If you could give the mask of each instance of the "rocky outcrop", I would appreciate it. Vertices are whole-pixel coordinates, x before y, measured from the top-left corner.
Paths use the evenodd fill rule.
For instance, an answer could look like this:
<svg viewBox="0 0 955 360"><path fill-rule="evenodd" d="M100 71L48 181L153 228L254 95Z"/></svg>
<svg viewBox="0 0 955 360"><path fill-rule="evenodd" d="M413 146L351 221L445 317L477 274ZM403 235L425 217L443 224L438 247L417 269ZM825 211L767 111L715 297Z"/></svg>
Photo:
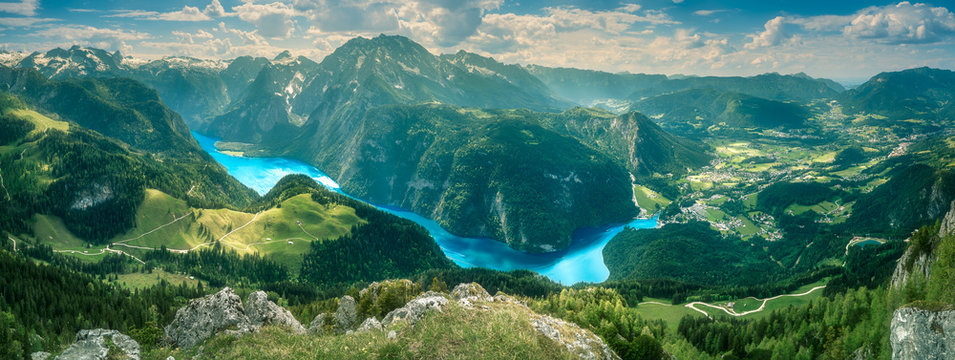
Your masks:
<svg viewBox="0 0 955 360"><path fill-rule="evenodd" d="M251 325L243 307L240 299L231 288L227 287L217 293L202 298L191 300L188 305L178 310L174 319L164 330L164 342L173 347L190 348L200 343L204 340L220 332L229 330L236 334L252 332Z"/></svg>
<svg viewBox="0 0 955 360"><path fill-rule="evenodd" d="M545 315L537 315L531 319L531 325L540 333L546 337L562 345L571 352L577 355L582 359L594 360L601 359L620 359L606 344L603 340L591 332L581 328L575 324L571 323Z"/></svg>
<svg viewBox="0 0 955 360"><path fill-rule="evenodd" d="M379 297L386 292L411 292L416 290L415 286L412 281L405 279L398 279L396 280L386 280L379 282L374 282L359 292L359 298L363 301L367 300L372 303L376 303ZM420 292L420 288L416 289Z"/></svg>
<svg viewBox="0 0 955 360"><path fill-rule="evenodd" d="M335 321L334 326L335 331L339 333L343 333L354 328L357 323L357 308L356 301L350 296L346 295L341 298L336 312L334 316Z"/></svg>
<svg viewBox="0 0 955 360"><path fill-rule="evenodd" d="M896 360L932 360L951 359L955 358L955 310L947 310L935 311L922 309L914 307L903 307L894 312L890 329L890 342L892 349L892 358Z"/></svg>
<svg viewBox="0 0 955 360"><path fill-rule="evenodd" d="M382 324L374 317L369 317L357 328L356 332L363 332L373 330L382 330L383 328Z"/></svg>
<svg viewBox="0 0 955 360"><path fill-rule="evenodd" d="M239 296L230 288L226 287L217 293L198 299L191 300L188 305L178 310L174 319L164 330L164 342L171 347L190 348L218 333L224 332L236 335L241 335L256 331L263 325L276 325L290 327L294 333L302 334L306 332L305 328L293 317L289 311L268 300L266 294L260 291L250 294L244 307Z"/></svg>
<svg viewBox="0 0 955 360"><path fill-rule="evenodd" d="M252 327L256 328L265 325L277 325L289 327L295 334L304 334L306 330L294 317L288 310L268 300L265 292L261 291L257 291L249 295L244 305L246 313Z"/></svg>
<svg viewBox="0 0 955 360"><path fill-rule="evenodd" d="M49 359L51 355L49 352L45 352L41 351L42 352L35 352L31 354L31 360L45 360Z"/></svg>
<svg viewBox="0 0 955 360"><path fill-rule="evenodd" d="M462 283L458 285L452 290L451 295L452 299L460 301L462 300L473 301L492 301L493 299L487 291L479 284L473 282L471 283Z"/></svg>
<svg viewBox="0 0 955 360"><path fill-rule="evenodd" d="M327 331L326 327L326 323L330 318L328 314L322 313L314 317L309 326L308 331L309 334L318 335L324 335Z"/></svg>
<svg viewBox="0 0 955 360"><path fill-rule="evenodd" d="M897 266L892 275L890 281L892 287L896 289L900 289L916 274L920 275L922 279L929 279L932 264L938 257L931 251L923 251L918 253L910 246L899 259ZM950 210L940 220L940 226L938 235L938 239L943 239L955 234L955 200L950 204ZM932 243L932 247L936 246Z"/></svg>
<svg viewBox="0 0 955 360"><path fill-rule="evenodd" d="M950 210L946 214L941 220L940 224L939 237L942 238L955 234L955 201L953 201L950 206Z"/></svg>
<svg viewBox="0 0 955 360"><path fill-rule="evenodd" d="M425 313L431 310L440 311L448 303L448 299L446 295L439 293L429 291L420 295L407 303L402 307L389 312L381 322L386 327L400 321L406 321L413 324L423 317Z"/></svg>
<svg viewBox="0 0 955 360"><path fill-rule="evenodd" d="M899 259L896 267L891 277L890 282L891 286L896 289L900 289L917 274L923 279L927 279L930 275L931 264L935 261L935 256L930 252L924 252L916 254L910 246Z"/></svg>
<svg viewBox="0 0 955 360"><path fill-rule="evenodd" d="M99 329L92 330L82 330L77 333L75 342L71 345L61 354L54 359L59 360L104 360L108 358L115 359L140 360L140 346L135 340L115 330Z"/></svg>

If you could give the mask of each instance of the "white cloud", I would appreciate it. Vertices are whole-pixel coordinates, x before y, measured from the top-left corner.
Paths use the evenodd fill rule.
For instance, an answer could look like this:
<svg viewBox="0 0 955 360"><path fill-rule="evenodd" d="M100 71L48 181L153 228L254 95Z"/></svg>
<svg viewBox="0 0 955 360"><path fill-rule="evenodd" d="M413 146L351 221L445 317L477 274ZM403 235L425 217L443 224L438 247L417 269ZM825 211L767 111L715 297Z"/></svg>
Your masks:
<svg viewBox="0 0 955 360"><path fill-rule="evenodd" d="M142 20L184 21L204 21L212 19L201 11L196 7L184 6L182 10L162 13L154 11L134 10L114 10L112 14L104 15L104 17L131 18Z"/></svg>
<svg viewBox="0 0 955 360"><path fill-rule="evenodd" d="M787 32L785 28L786 22L786 17L778 16L764 23L764 30L758 34L754 35L750 35L751 41L743 46L747 49L754 49L764 47L776 46L792 38L792 35Z"/></svg>
<svg viewBox="0 0 955 360"><path fill-rule="evenodd" d="M211 3L204 8L203 13L208 16L213 17L234 16L236 13L228 13L221 4L219 0L212 0Z"/></svg>
<svg viewBox="0 0 955 360"><path fill-rule="evenodd" d="M836 31L841 32L844 27L851 22L855 15L848 15L844 16L838 15L821 15L817 16L814 16L802 18L794 17L786 19L791 23L798 25L809 31L826 32L831 32Z"/></svg>
<svg viewBox="0 0 955 360"><path fill-rule="evenodd" d="M60 19L50 18L24 17L0 17L0 26L17 27L30 27L36 24L58 21Z"/></svg>
<svg viewBox="0 0 955 360"><path fill-rule="evenodd" d="M132 10L113 10L114 13L103 16L105 17L128 18L140 18L155 17L159 15L159 12L154 11Z"/></svg>
<svg viewBox="0 0 955 360"><path fill-rule="evenodd" d="M200 21L211 20L211 18L202 12L197 7L185 6L184 5L183 10L159 14L157 18L158 20L175 21Z"/></svg>
<svg viewBox="0 0 955 360"><path fill-rule="evenodd" d="M4 2L0 3L0 12L6 13L15 14L26 16L35 16L38 8L39 4L38 0L22 0L19 2Z"/></svg>
<svg viewBox="0 0 955 360"><path fill-rule="evenodd" d="M498 8L503 0L418 0L414 1L392 0L370 0L354 2L350 1L297 0L294 7L308 15L314 29L313 34L343 32L351 33L360 32L392 32L411 36L422 42L433 43L443 46L452 46L474 34L488 11Z"/></svg>
<svg viewBox="0 0 955 360"><path fill-rule="evenodd" d="M214 37L212 34L201 29L196 33L191 33L179 31L172 31L172 34L177 37L188 43L192 44L196 43L196 40L202 40L213 39Z"/></svg>
<svg viewBox="0 0 955 360"><path fill-rule="evenodd" d="M865 39L872 39L882 42L893 44L918 43L931 43L939 41L955 34L955 14L943 7L933 7L920 3L913 4L906 1L897 4L883 7L870 7L862 11L843 29L843 33L849 37Z"/></svg>
<svg viewBox="0 0 955 360"><path fill-rule="evenodd" d="M115 29L99 28L82 25L67 25L44 29L36 32L34 35L43 37L56 38L59 40L65 40L69 41L76 40L93 40L106 39L120 41L130 41L147 39L151 37L149 34L133 31L127 31Z"/></svg>
<svg viewBox="0 0 955 360"><path fill-rule="evenodd" d="M624 4L619 8L617 10L625 12L633 13L641 9L642 7L641 5L632 3L627 3L629 4Z"/></svg>
<svg viewBox="0 0 955 360"><path fill-rule="evenodd" d="M698 10L693 12L693 14L700 16L711 16L715 14L728 11L729 10L721 9L714 9L710 10Z"/></svg>
<svg viewBox="0 0 955 360"><path fill-rule="evenodd" d="M258 28L258 33L265 37L274 38L287 38L291 36L295 27L295 23L293 18L301 14L292 7L293 6L278 2L266 4L256 4L249 2L232 8L241 20L254 24Z"/></svg>

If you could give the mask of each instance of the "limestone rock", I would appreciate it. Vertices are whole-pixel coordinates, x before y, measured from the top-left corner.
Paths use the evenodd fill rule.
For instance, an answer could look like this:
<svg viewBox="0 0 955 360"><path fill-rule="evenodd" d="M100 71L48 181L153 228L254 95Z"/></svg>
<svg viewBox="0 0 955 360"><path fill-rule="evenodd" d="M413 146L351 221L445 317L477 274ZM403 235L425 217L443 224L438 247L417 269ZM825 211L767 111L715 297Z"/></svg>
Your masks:
<svg viewBox="0 0 955 360"><path fill-rule="evenodd" d="M397 334L395 330L392 330L388 332L387 337L389 340L393 340L397 338Z"/></svg>
<svg viewBox="0 0 955 360"><path fill-rule="evenodd" d="M229 330L236 334L250 333L253 329L243 307L240 299L231 288L227 287L217 293L198 299L191 300L189 304L177 310L174 320L164 330L164 342L172 347L191 348L219 332Z"/></svg>
<svg viewBox="0 0 955 360"><path fill-rule="evenodd" d="M932 360L951 359L955 358L955 310L933 311L920 309L912 307L903 307L894 312L890 327L890 344L892 348L892 359L897 360Z"/></svg>
<svg viewBox="0 0 955 360"><path fill-rule="evenodd" d="M355 332L362 332L372 330L382 330L382 325L376 318L370 317L365 320L358 328Z"/></svg>
<svg viewBox="0 0 955 360"><path fill-rule="evenodd" d="M327 321L329 321L330 317L328 314L322 313L317 315L311 322L308 329L308 334L320 335L324 335L326 331L325 325Z"/></svg>
<svg viewBox="0 0 955 360"><path fill-rule="evenodd" d="M43 351L39 352L35 352L31 354L31 360L46 360L50 358L51 354L47 352L41 352Z"/></svg>
<svg viewBox="0 0 955 360"><path fill-rule="evenodd" d="M950 210L946 214L941 220L939 233L939 237L943 238L950 235L955 234L955 201L953 201L950 206Z"/></svg>
<svg viewBox="0 0 955 360"><path fill-rule="evenodd" d="M603 340L591 332L576 325L568 322L545 315L537 315L531 319L531 325L540 333L546 337L564 346L571 352L583 359L593 360L602 359L620 359L609 347Z"/></svg>
<svg viewBox="0 0 955 360"><path fill-rule="evenodd" d="M81 330L77 333L75 342L66 349L63 353L56 357L56 360L102 360L107 359L110 349L107 343L107 339L111 342L113 346L119 350L121 358L131 360L140 360L140 347L138 343L131 338L114 330L102 329L94 329L92 330Z"/></svg>
<svg viewBox="0 0 955 360"><path fill-rule="evenodd" d="M385 289L401 289L410 293L415 287L412 281L405 279L399 279L397 280L386 280L379 282L374 282L359 292L359 298L364 299L368 298L372 302L376 302L378 298Z"/></svg>
<svg viewBox="0 0 955 360"><path fill-rule="evenodd" d="M891 288L900 289L905 285L913 275L917 273L921 275L922 279L929 279L932 265L938 256L932 252L927 252L919 254L914 253L912 247L909 247L900 258L890 280ZM942 217L938 236L941 241L953 241L945 237L955 234L955 201L953 201L948 212ZM907 267L910 263L912 267Z"/></svg>
<svg viewBox="0 0 955 360"><path fill-rule="evenodd" d="M343 333L354 328L357 322L357 305L355 299L347 295L341 298L339 304L338 308L334 316L335 324L334 325L336 332Z"/></svg>
<svg viewBox="0 0 955 360"><path fill-rule="evenodd" d="M479 284L473 282L471 283L462 283L458 285L452 290L451 295L452 299L456 300L464 306L470 306L477 301L493 301L493 299L487 291Z"/></svg>
<svg viewBox="0 0 955 360"><path fill-rule="evenodd" d="M409 321L412 325L419 320L427 311L432 310L441 311L444 306L448 304L448 298L443 294L429 291L422 294L410 301L404 306L388 313L381 323L385 326L389 326L398 321Z"/></svg>
<svg viewBox="0 0 955 360"><path fill-rule="evenodd" d="M256 291L248 296L244 305L245 311L251 325L256 328L266 325L279 325L289 327L295 334L304 334L306 330L294 317L288 310L267 299L267 294L263 291Z"/></svg>

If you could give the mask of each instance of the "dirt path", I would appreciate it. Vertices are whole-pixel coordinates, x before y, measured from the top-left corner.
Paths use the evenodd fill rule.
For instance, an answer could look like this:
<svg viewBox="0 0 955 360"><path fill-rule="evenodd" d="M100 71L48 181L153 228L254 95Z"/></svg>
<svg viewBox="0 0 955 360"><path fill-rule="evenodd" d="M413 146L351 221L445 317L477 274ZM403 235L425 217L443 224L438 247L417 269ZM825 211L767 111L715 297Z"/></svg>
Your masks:
<svg viewBox="0 0 955 360"><path fill-rule="evenodd" d="M638 304L638 305L651 304L665 306L672 306L672 304L667 304L659 302L653 301L646 301Z"/></svg>
<svg viewBox="0 0 955 360"><path fill-rule="evenodd" d="M99 249L101 250L99 252L95 253L82 252L77 250L54 250L54 252L61 253L68 253L85 256L96 256L104 254L105 252L109 252L123 255L128 256L142 264L146 263L137 257L122 251L106 247L108 248Z"/></svg>
<svg viewBox="0 0 955 360"><path fill-rule="evenodd" d="M13 252L17 252L17 246L16 239L8 235L8 239L12 241L13 245Z"/></svg>
<svg viewBox="0 0 955 360"><path fill-rule="evenodd" d="M116 244L120 244L139 239L163 228L179 221L193 213L189 212L177 218L168 223L161 225L156 228L142 234L134 238L126 239L116 242ZM135 247L134 245L129 247Z"/></svg>
<svg viewBox="0 0 955 360"><path fill-rule="evenodd" d="M302 238L295 237L291 238L283 239L270 240L261 242L257 242L246 244L245 248L242 248L229 243L223 243L234 248L240 250L250 251L252 246L261 245L278 242L286 242L291 240L295 240L310 241L310 240Z"/></svg>
<svg viewBox="0 0 955 360"><path fill-rule="evenodd" d="M246 223L237 228L236 228L229 232L224 235L215 241L219 241L220 242L227 237L232 234L238 231L254 222L261 213L262 212L257 212L259 213L254 214L253 218ZM214 241L209 242L201 243L187 250L182 251L185 252L192 251L198 249L199 247L211 245ZM223 243L232 247L234 248L238 248L235 246L227 243Z"/></svg>
<svg viewBox="0 0 955 360"><path fill-rule="evenodd" d="M301 220L296 220L296 223L304 233L308 235L316 240L320 240L319 238L313 235L306 230L304 228Z"/></svg>
<svg viewBox="0 0 955 360"><path fill-rule="evenodd" d="M736 317L743 316L763 311L767 302L773 300L784 297L798 297L805 296L819 289L825 288L825 284L820 286L817 286L803 293L797 294L784 294L764 299L758 299L754 297L748 297L745 299L753 299L762 302L759 308L753 310L745 311L741 313L737 313L736 311L723 306L716 305L703 302L692 302L685 305L684 306L701 313L708 317L712 317L707 312L696 307L698 305L708 307L715 309L721 310L728 314L728 315Z"/></svg>
<svg viewBox="0 0 955 360"><path fill-rule="evenodd" d="M11 201L12 199L7 189L4 184L2 174L2 172L0 172L0 187L2 187L6 195L7 201Z"/></svg>
<svg viewBox="0 0 955 360"><path fill-rule="evenodd" d="M257 212L248 222L233 230L227 233L218 239L217 241L220 241L224 239L230 235L240 230L249 225L256 220L256 219L261 213L262 212Z"/></svg>

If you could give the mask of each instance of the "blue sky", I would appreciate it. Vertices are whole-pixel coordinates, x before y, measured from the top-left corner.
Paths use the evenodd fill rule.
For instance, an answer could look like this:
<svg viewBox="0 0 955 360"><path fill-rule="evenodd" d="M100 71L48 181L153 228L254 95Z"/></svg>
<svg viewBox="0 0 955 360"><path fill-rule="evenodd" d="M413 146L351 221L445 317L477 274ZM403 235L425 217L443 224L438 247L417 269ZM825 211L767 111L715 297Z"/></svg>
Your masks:
<svg viewBox="0 0 955 360"><path fill-rule="evenodd" d="M810 0L795 1L767 0L527 1L493 0L370 0L348 1L326 0L201 0L139 1L0 0L0 49L31 51L74 45L90 46L142 57L174 55L227 59L242 55L273 56L285 49L319 60L350 38L384 33L406 35L438 54L462 49L488 55L504 62L631 72L710 75L749 75L768 72L792 73L799 72L856 83L879 72L922 66L955 69L955 5L950 1L929 2Z"/></svg>

